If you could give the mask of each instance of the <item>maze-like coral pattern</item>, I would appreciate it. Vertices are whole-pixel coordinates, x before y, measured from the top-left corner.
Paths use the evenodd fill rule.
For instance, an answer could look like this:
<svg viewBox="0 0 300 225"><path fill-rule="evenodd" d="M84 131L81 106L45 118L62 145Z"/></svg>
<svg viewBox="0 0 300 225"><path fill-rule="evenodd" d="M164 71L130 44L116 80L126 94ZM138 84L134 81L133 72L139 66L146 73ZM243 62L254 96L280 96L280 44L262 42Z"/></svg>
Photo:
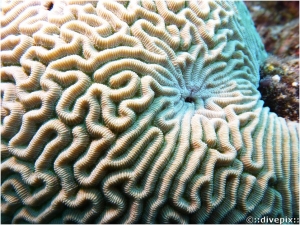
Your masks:
<svg viewBox="0 0 300 225"><path fill-rule="evenodd" d="M217 223L242 223L249 214L257 218L266 215L274 217L299 216L298 144L298 124L286 122L264 108L257 89L259 64L266 55L243 3L218 1L166 1L138 0L114 2L109 0L96 2L78 1L13 1L3 5L1 25L1 132L2 222L25 223Z"/></svg>

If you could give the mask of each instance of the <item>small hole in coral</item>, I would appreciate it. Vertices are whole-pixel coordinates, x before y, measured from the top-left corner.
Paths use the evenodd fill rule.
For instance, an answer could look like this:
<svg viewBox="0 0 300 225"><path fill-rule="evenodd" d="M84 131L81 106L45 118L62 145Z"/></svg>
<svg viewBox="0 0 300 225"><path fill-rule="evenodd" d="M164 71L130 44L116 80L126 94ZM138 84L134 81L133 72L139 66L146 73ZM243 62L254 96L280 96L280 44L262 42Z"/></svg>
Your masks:
<svg viewBox="0 0 300 225"><path fill-rule="evenodd" d="M186 99L185 97L185 102L189 102L190 103L194 102L194 99L191 97L187 97Z"/></svg>
<svg viewBox="0 0 300 225"><path fill-rule="evenodd" d="M50 11L51 9L52 11L53 6L53 2L48 2L45 7L46 7L46 9Z"/></svg>

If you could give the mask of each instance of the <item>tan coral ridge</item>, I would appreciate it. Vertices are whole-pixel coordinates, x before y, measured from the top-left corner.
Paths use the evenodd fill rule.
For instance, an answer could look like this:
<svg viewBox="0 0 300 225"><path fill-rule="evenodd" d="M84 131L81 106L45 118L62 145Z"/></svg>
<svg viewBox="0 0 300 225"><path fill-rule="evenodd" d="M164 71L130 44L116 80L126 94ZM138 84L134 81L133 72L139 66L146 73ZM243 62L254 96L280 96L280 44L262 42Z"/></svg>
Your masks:
<svg viewBox="0 0 300 225"><path fill-rule="evenodd" d="M297 217L299 212L298 147L299 143L298 124L284 121L264 107L257 89L259 64L265 56L265 52L243 3L218 1L159 1L144 0L127 2L101 1L97 2L59 1L13 1L4 5L1 26L1 67L2 163L1 167L2 183L2 223L130 223L236 223L243 222L248 216Z"/></svg>

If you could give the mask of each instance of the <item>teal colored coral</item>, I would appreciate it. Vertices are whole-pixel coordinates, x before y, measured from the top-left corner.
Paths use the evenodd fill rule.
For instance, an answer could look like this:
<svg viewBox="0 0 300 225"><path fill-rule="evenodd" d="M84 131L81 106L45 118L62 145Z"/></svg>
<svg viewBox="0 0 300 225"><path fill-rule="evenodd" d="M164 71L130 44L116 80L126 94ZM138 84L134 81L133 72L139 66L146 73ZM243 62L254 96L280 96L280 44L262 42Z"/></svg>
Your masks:
<svg viewBox="0 0 300 225"><path fill-rule="evenodd" d="M1 112L2 124L1 131L2 223L223 223L238 223L247 222L247 218L276 217L299 217L299 137L298 124L286 121L264 107L257 89L259 79L259 66L265 59L266 53L243 2L225 1L113 1L62 1L13 1L4 5L1 23Z"/></svg>

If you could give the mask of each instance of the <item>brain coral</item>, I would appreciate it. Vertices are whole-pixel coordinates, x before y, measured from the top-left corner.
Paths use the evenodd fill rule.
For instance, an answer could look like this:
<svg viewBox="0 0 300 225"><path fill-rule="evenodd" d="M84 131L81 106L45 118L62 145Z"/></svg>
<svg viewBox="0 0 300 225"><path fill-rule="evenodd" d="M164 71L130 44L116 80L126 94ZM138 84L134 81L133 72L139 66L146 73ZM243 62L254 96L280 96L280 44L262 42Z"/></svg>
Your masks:
<svg viewBox="0 0 300 225"><path fill-rule="evenodd" d="M209 223L241 223L249 216L260 217L266 215L273 217L299 216L298 144L298 125L284 120L264 107L257 89L259 78L259 66L266 54L244 4L240 2L208 1L156 1L148 0L83 2L63 1L13 1L3 5L1 25L1 70L2 170L2 223Z"/></svg>

